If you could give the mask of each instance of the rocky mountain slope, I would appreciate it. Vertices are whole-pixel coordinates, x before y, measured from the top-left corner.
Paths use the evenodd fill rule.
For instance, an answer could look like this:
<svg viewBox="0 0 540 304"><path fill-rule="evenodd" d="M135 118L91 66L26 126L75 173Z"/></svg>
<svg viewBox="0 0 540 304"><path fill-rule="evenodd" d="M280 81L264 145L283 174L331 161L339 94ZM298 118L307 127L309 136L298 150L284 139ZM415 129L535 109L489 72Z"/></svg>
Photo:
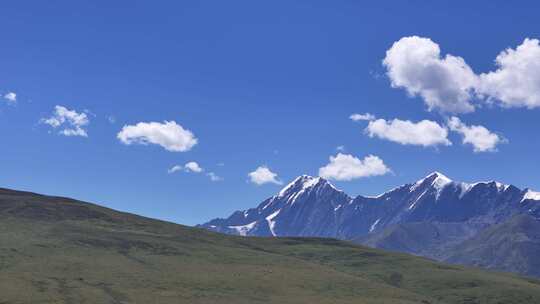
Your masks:
<svg viewBox="0 0 540 304"><path fill-rule="evenodd" d="M490 269L495 269L518 272L530 276L540 277L540 240L540 221L528 215L518 215L504 222L485 229L473 237L465 241L454 248L445 259L445 261L473 265Z"/></svg>

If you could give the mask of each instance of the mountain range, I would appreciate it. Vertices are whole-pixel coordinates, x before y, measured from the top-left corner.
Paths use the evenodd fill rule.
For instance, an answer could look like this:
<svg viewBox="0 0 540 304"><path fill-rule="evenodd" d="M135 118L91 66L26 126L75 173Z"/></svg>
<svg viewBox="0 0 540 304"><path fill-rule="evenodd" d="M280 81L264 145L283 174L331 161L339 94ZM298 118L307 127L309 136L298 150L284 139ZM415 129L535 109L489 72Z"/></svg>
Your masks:
<svg viewBox="0 0 540 304"><path fill-rule="evenodd" d="M0 189L0 303L19 304L51 303L66 304L83 304L184 303L195 304L228 303L242 304L265 303L291 304L295 303L436 304L481 303L512 303L521 304L540 303L540 280L525 278L512 274L491 272L469 267L448 265L420 257L376 249L328 238L247 238L223 234L139 216L72 199L4 189Z"/></svg>
<svg viewBox="0 0 540 304"><path fill-rule="evenodd" d="M470 265L540 277L540 266L535 257L540 256L540 193L493 181L472 183L456 182L437 171L415 182L398 187L375 197L359 196L352 198L323 178L302 175L283 188L280 192L262 202L255 208L235 212L227 218L215 219L199 226L213 231L244 236L277 236L328 237L351 241L371 247L414 254L453 263Z"/></svg>

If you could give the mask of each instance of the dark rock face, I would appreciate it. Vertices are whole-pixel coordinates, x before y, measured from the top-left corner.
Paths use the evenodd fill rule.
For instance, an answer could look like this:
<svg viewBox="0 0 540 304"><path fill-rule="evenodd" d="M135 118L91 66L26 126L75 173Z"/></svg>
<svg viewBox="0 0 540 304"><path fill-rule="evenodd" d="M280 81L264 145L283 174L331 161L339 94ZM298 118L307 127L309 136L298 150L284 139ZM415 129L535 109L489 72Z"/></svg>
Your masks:
<svg viewBox="0 0 540 304"><path fill-rule="evenodd" d="M506 185L496 182L485 182L470 184L452 181L441 173L434 172L423 179L391 190L376 197L359 196L353 199L321 177L300 176L288 185L276 195L262 202L258 207L243 211L238 211L225 219L216 219L199 226L207 229L224 233L248 236L304 236L327 237L350 240L374 247L410 253L453 262L477 265L474 261L482 259L481 252L487 251L474 251L477 257L466 260L458 251L463 250L465 241L472 241L488 228L500 225L520 215L525 215L531 218L540 218L540 194L529 190L523 190L511 185ZM521 269L503 266L499 267L499 263L489 263L489 268L508 270L526 273Z"/></svg>

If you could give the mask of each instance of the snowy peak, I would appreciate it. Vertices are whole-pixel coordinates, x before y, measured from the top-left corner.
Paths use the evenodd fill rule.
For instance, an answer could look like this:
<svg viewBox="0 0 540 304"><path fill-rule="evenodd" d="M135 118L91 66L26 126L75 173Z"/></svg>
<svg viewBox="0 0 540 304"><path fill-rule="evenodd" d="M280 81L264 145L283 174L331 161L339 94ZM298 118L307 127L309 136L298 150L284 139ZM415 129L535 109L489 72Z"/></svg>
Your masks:
<svg viewBox="0 0 540 304"><path fill-rule="evenodd" d="M452 180L443 174L439 172L435 171L427 176L427 177L417 182L417 184L420 183L428 182L432 185L437 188L443 187L453 182Z"/></svg>
<svg viewBox="0 0 540 304"><path fill-rule="evenodd" d="M428 184L431 186L439 193L445 188L450 185L454 185L461 189L461 193L460 197L462 197L469 192L475 187L479 185L486 185L495 187L499 192L505 192L512 185L504 184L499 182L493 181L470 183L460 182L456 182L439 172L435 171L424 178L418 181L411 186L411 191L415 190L421 186Z"/></svg>
<svg viewBox="0 0 540 304"><path fill-rule="evenodd" d="M432 180L431 185L440 191L441 190L445 187L453 182L453 181L444 175L438 172L434 172L436 173L432 173L430 176L433 181Z"/></svg>
<svg viewBox="0 0 540 304"><path fill-rule="evenodd" d="M411 186L410 190L411 192L421 187L428 185L434 187L437 191L438 192L442 191L446 186L453 183L451 179L447 177L443 174L439 172L435 171L424 178L418 181Z"/></svg>
<svg viewBox="0 0 540 304"><path fill-rule="evenodd" d="M454 183L453 181L440 172L435 171L423 178L411 184L407 184L400 186L394 188L388 191L383 193L376 196L360 196L367 198L377 199L389 196L396 192L401 192L404 188L408 190L409 194L420 188L424 189L428 187L433 187L439 192L445 187L450 184Z"/></svg>
<svg viewBox="0 0 540 304"><path fill-rule="evenodd" d="M323 197L337 195L348 197L344 192L335 188L330 182L323 178L306 175L301 175L295 179L278 192L278 194L272 197L263 203L261 210L273 210L276 208L280 208L286 205L292 206L298 201L304 201L306 196L314 194L317 197Z"/></svg>
<svg viewBox="0 0 540 304"><path fill-rule="evenodd" d="M304 188L304 185L309 185L318 182L315 177L314 177L307 175L301 175L288 184L283 188L282 188L278 194L278 197L283 197L290 193L294 192L300 189Z"/></svg>
<svg viewBox="0 0 540 304"><path fill-rule="evenodd" d="M301 175L295 179L281 190L276 197L281 198L286 197L292 195L290 194L295 194L311 189L319 188L330 187L337 191L341 190L336 189L332 184L325 179L320 177L315 177L307 175Z"/></svg>
<svg viewBox="0 0 540 304"><path fill-rule="evenodd" d="M433 172L427 176L427 178L431 178L440 179L448 181L451 181L451 179L446 176L442 173L438 171L435 171Z"/></svg>

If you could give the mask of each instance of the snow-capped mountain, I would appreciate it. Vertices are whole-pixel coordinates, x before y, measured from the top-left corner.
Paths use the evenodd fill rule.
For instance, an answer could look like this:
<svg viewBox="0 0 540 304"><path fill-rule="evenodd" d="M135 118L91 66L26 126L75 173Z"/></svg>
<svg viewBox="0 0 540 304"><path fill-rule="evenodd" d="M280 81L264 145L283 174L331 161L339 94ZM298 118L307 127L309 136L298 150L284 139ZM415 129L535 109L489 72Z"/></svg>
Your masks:
<svg viewBox="0 0 540 304"><path fill-rule="evenodd" d="M262 202L258 207L234 213L226 219L215 219L201 226L215 231L246 236L313 236L336 237L337 233L334 228L338 226L336 211L351 202L352 198L336 188L323 178L304 175L297 178L285 187L276 195Z"/></svg>
<svg viewBox="0 0 540 304"><path fill-rule="evenodd" d="M540 256L540 239L528 239L532 244L512 248L528 248L501 262L484 254L500 244L476 244L474 240L496 240L497 238L479 237L491 227L502 227L497 230L516 226L505 223L519 221L526 217L530 221L540 221L540 193L493 181L488 182L466 183L453 181L439 172L435 172L416 182L398 187L375 197L358 196L353 199L323 178L304 175L297 178L275 195L267 199L255 208L235 212L226 219L215 219L199 226L214 231L245 236L300 236L329 237L349 240L373 247L415 254L443 260L529 274L540 274L540 269L527 261L536 261L531 256ZM478 257L464 254L462 250L477 253ZM490 250L474 250L476 245ZM527 259L519 259L525 255ZM516 267L508 265L521 265Z"/></svg>
<svg viewBox="0 0 540 304"><path fill-rule="evenodd" d="M215 231L246 236L307 236L330 237L342 239L352 239L380 231L392 225L414 222L471 222L480 227L497 223L516 214L528 213L540 217L540 205L533 202L540 200L540 194L529 190L521 190L516 187L495 182L482 182L471 184L453 181L439 172L435 172L414 183L401 186L375 197L359 196L353 199L343 192L337 189L328 181L322 178L302 175L283 188L278 194L262 202L258 207L234 213L226 219L214 219L200 226Z"/></svg>

